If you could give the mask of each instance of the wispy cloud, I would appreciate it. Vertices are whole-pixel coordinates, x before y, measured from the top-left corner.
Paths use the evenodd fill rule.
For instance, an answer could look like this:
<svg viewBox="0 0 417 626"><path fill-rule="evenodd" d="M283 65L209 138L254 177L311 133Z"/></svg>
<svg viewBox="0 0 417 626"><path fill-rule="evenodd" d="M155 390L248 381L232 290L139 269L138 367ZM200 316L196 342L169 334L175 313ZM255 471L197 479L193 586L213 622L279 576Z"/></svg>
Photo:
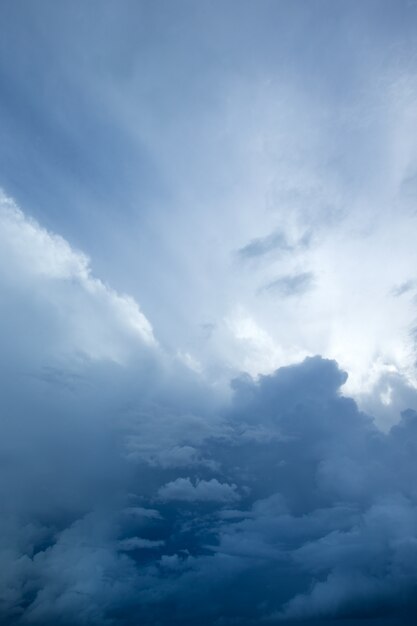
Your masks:
<svg viewBox="0 0 417 626"><path fill-rule="evenodd" d="M309 233L305 235L300 239L293 243L289 241L285 234L281 231L277 231L267 236L251 240L248 244L238 250L238 254L241 259L253 259L263 257L272 253L286 253L304 249L304 248L308 247L311 237Z"/></svg>
<svg viewBox="0 0 417 626"><path fill-rule="evenodd" d="M314 274L311 272L302 272L302 273L278 277L274 280L263 287L261 291L267 291L285 298L298 295L301 295L312 289L314 285Z"/></svg>
<svg viewBox="0 0 417 626"><path fill-rule="evenodd" d="M399 297L413 290L416 286L416 282L413 280L408 280L393 288L392 291L393 296L398 297Z"/></svg>

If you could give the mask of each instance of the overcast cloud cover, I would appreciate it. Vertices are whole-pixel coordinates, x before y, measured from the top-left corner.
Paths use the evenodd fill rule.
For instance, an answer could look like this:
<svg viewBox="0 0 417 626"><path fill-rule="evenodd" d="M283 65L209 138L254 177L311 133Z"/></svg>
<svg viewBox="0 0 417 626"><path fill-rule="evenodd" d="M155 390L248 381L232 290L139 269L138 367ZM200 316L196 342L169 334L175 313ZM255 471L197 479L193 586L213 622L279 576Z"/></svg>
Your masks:
<svg viewBox="0 0 417 626"><path fill-rule="evenodd" d="M0 571L0 623L5 626L233 626L281 625L412 626L417 620L417 3L412 0L87 0L0 0Z"/></svg>

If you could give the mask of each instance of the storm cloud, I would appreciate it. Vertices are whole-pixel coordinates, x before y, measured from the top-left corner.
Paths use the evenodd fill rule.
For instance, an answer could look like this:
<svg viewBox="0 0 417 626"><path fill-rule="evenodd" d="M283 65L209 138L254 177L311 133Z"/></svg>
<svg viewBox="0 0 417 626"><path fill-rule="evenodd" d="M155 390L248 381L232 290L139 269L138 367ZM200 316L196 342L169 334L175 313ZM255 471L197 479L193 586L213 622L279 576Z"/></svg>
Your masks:
<svg viewBox="0 0 417 626"><path fill-rule="evenodd" d="M417 3L406 0L333 1L215 0L89 0L21 2L0 2L0 233L0 626L290 626L413 626L417 621L417 354L416 341Z"/></svg>
<svg viewBox="0 0 417 626"><path fill-rule="evenodd" d="M125 299L97 282L89 270L88 261L18 211L10 200L2 207L3 235L14 280L1 279L12 318L3 313L1 460L1 615L3 624L217 624L284 623L291 620L372 619L378 624L391 617L405 623L415 615L417 504L416 472L417 454L417 413L410 409L395 417L398 423L385 433L342 392L347 376L334 361L315 356L255 379L245 374L233 379L229 394L220 393L184 364L160 350L144 317L133 326L124 306ZM67 330L87 315L104 317L106 334L93 338L84 351L76 333L69 350ZM40 237L48 263L34 265L31 255ZM137 317L139 309L133 301L128 307ZM18 335L10 342L11 324ZM60 304L72 302L78 293L73 308ZM134 336L138 348L130 353ZM42 343L46 326L49 341Z"/></svg>

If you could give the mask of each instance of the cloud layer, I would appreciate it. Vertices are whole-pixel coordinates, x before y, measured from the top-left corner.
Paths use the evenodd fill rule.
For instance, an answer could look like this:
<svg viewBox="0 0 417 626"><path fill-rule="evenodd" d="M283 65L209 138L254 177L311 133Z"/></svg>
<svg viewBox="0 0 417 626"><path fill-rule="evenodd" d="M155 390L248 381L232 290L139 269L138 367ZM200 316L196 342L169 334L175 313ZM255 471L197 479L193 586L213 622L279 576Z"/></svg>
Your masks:
<svg viewBox="0 0 417 626"><path fill-rule="evenodd" d="M331 622L384 624L412 622L416 616L415 591L417 583L417 491L414 480L417 468L417 413L410 409L392 417L398 423L385 433L349 398L340 394L348 376L331 360L313 357L255 379L243 374L233 380L229 396L179 359L166 355L156 343L149 324L134 301L119 295L92 276L86 258L24 216L9 199L1 205L2 258L1 289L7 296L2 314L1 392L2 406L0 457L1 461L0 606L2 623L13 626L61 624L67 626L105 624L120 626L167 624L239 625Z"/></svg>
<svg viewBox="0 0 417 626"><path fill-rule="evenodd" d="M5 626L255 626L264 624L410 626L416 624L417 551L417 378L416 374L417 222L417 3L413 0L356 1L192 0L90 0L19 2L0 1L0 184L14 199L0 193L0 623Z"/></svg>
<svg viewBox="0 0 417 626"><path fill-rule="evenodd" d="M203 0L195 5L188 0L120 3L75 0L65 6L52 0L42 0L39 6L24 7L9 1L0 6L0 85L3 96L0 117L0 183L37 220L92 256L95 273L138 300L161 345L173 354L179 352L216 381L243 368L256 376L318 353L336 359L350 374L346 389L367 409L371 393L374 411L385 421L387 397L397 406L396 388L385 388L378 406L372 390L380 377L394 372L415 386L415 344L409 339L415 325L415 300L417 164L416 3L410 0L386 0L335 4L332 0L289 2ZM253 333L241 333L242 320L248 321ZM404 284L410 288L395 297Z"/></svg>

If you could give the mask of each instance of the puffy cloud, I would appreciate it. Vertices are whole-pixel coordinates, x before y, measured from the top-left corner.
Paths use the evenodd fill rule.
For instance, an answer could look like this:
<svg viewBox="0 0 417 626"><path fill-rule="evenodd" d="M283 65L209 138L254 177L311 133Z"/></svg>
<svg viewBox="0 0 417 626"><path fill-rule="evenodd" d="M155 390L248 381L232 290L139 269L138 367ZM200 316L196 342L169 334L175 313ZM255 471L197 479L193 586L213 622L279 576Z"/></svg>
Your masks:
<svg viewBox="0 0 417 626"><path fill-rule="evenodd" d="M306 543L294 553L294 558L302 567L314 573L317 578L311 591L304 595L295 596L286 607L283 615L293 617L308 617L373 613L378 614L398 610L408 603L412 604L417 571L415 560L417 549L415 534L417 519L417 510L414 503L405 498L389 496L373 503L352 528L334 530L314 541ZM325 574L325 579L321 580L320 574Z"/></svg>
<svg viewBox="0 0 417 626"><path fill-rule="evenodd" d="M50 318L50 328L44 331L48 336L50 346L44 346L48 352L54 349L54 340L60 343L58 350L73 354L81 354L93 359L108 359L121 362L134 352L156 346L151 325L132 298L118 293L93 276L88 259L84 254L75 250L61 237L47 231L35 221L27 218L11 199L0 193L0 269L2 290L5 295L12 291L12 304L18 307L17 297L20 291L22 299L22 307L13 310L5 309L3 316L3 325L8 322L12 324L10 331L15 335L25 333L19 340L37 341L26 324L25 314L36 315ZM27 312L23 311L25 297L28 302L33 310ZM8 320L6 314L13 316Z"/></svg>
<svg viewBox="0 0 417 626"><path fill-rule="evenodd" d="M415 301L417 164L415 2L317 3L230 2L177 3L121 2L44 3L1 3L0 76L2 91L0 165L3 183L38 220L33 220L3 195L0 202L0 622L6 626L157 626L256 626L263 623L410 625L416 622L417 403ZM90 252L94 262L72 245Z"/></svg>

